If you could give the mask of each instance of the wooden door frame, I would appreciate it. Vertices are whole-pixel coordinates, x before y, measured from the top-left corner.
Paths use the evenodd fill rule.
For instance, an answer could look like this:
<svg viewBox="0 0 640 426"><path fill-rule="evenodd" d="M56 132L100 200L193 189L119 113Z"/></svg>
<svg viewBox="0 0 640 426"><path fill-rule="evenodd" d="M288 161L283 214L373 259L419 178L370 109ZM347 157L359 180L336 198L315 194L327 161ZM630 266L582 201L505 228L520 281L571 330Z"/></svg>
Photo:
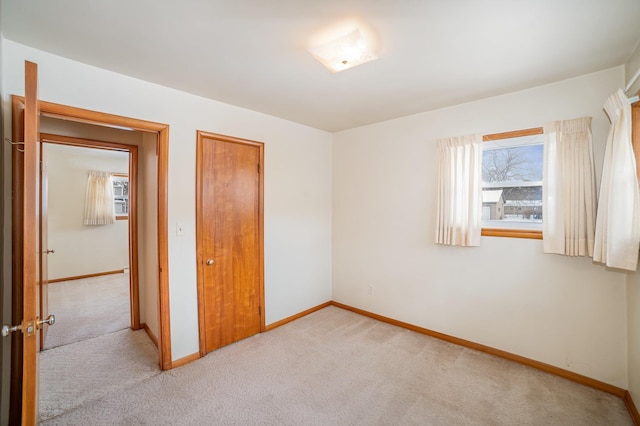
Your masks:
<svg viewBox="0 0 640 426"><path fill-rule="evenodd" d="M89 110L42 101L37 101L41 114L60 119L109 127L120 127L155 134L158 160L157 180L158 192L158 218L157 237L159 274L158 313L160 326L158 332L159 364L162 370L172 369L169 300L168 265L168 159L169 125ZM12 318L18 325L22 320L22 297L23 267L24 261L22 253L25 241L31 239L30 233L35 233L35 229L25 229L20 206L24 199L22 189L24 179L23 170L24 158L17 149L12 149ZM12 380L10 401L12 414L21 405L22 387L22 374L25 366L22 365L22 337L17 333L12 333ZM12 94L12 138L15 143L21 141L24 130L24 118L25 97Z"/></svg>
<svg viewBox="0 0 640 426"><path fill-rule="evenodd" d="M47 143L85 148L124 152L129 152L128 176L129 182L129 206L128 229L128 242L130 277L129 283L130 291L130 325L133 330L141 329L140 316L139 289L139 278L138 273L139 269L138 254L138 211L137 207L138 203L137 197L138 173L138 146L120 143L81 138L72 137L40 132L40 143Z"/></svg>
<svg viewBox="0 0 640 426"><path fill-rule="evenodd" d="M39 318L44 319L49 317L48 308L48 269L48 187L48 171L44 146L41 142L37 147L39 154L39 161L40 165L38 175L38 236L38 263L39 277L38 281L39 303ZM39 346L41 352L44 347L49 325L45 322L39 332L39 337L40 341Z"/></svg>
<svg viewBox="0 0 640 426"><path fill-rule="evenodd" d="M259 265L259 294L261 310L260 327L260 332L266 332L265 318L264 295L264 174L264 143L250 140L197 130L196 163L196 243L197 265L197 287L198 309L199 341L199 353L201 357L206 356L206 335L204 301L204 254L202 234L204 227L202 214L203 192L203 185L202 181L203 173L203 149L204 139L214 139L220 141L252 146L259 148L259 163L262 169L259 174L259 205L258 242L260 254Z"/></svg>

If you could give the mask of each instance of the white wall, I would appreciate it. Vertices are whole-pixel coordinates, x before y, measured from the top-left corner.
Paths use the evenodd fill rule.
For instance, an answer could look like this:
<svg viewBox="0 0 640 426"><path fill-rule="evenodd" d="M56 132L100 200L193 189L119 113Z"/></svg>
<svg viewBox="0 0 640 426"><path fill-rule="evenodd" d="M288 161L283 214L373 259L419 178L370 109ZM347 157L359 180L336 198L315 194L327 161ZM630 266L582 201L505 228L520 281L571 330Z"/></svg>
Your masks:
<svg viewBox="0 0 640 426"><path fill-rule="evenodd" d="M628 273L627 286L627 315L628 349L627 357L628 363L628 389L637 407L640 406L640 272ZM636 72L640 71L640 42L625 65L625 81L628 83L634 77ZM633 85L628 93L633 94L640 92L640 77ZM640 131L640 129L636 129L633 131Z"/></svg>
<svg viewBox="0 0 640 426"><path fill-rule="evenodd" d="M627 283L627 312L628 320L627 324L628 338L628 352L627 356L628 362L628 389L636 406L640 406L640 272L629 273Z"/></svg>
<svg viewBox="0 0 640 426"><path fill-rule="evenodd" d="M83 223L88 174L89 170L107 171L117 173L128 173L129 158L127 153L52 144L45 144L44 148L48 158L48 185L49 189L48 216L48 247L56 252L48 255L48 279L57 279L120 270L129 267L128 234L128 220L117 220L113 225L87 226Z"/></svg>
<svg viewBox="0 0 640 426"><path fill-rule="evenodd" d="M51 102L170 124L168 201L169 271L172 359L178 359L198 351L195 237L195 151L196 129L265 142L265 312L267 325L331 299L331 134L270 116L188 94L69 60L5 40L3 73L6 83L3 101L7 108L10 94L24 94L23 68L25 58L39 64L39 98ZM185 225L185 237L175 237L176 221ZM9 116L5 113L5 123L9 123Z"/></svg>
<svg viewBox="0 0 640 426"><path fill-rule="evenodd" d="M625 64L625 88L636 75L637 72L640 72L640 41L630 56ZM628 92L629 95L637 94L640 90L640 77L634 81Z"/></svg>
<svg viewBox="0 0 640 426"><path fill-rule="evenodd" d="M157 339L159 335L159 275L157 229L158 229L157 220L158 211L157 206L157 195L158 191L157 182L157 136L150 134L143 134L144 141L140 146L139 155L138 214L139 274L140 308L141 322L144 322Z"/></svg>
<svg viewBox="0 0 640 426"><path fill-rule="evenodd" d="M592 115L597 163L601 164L608 122L601 108L605 98L624 83L622 67L534 89L346 131L333 135L266 115L227 105L71 61L4 40L3 107L8 112L9 94L23 94L23 60L28 59L39 63L40 98L48 101L169 124L169 280L173 360L198 351L195 246L195 136L198 129L265 142L265 255L266 317L267 325L331 299L332 263L333 257L333 299L387 316L552 364L626 388L627 329L625 275L592 264L589 260L542 255L541 241L484 237L480 248L465 249L434 246L436 161L434 140L438 137L480 132L490 133L538 126L550 120ZM176 221L185 225L186 236L175 237ZM10 114L4 114L6 137L10 131ZM367 295L367 285L374 285L374 295Z"/></svg>
<svg viewBox="0 0 640 426"><path fill-rule="evenodd" d="M443 247L434 244L436 201L437 160L435 140L440 137L480 133L494 133L540 126L548 121L592 115L596 163L601 166L609 123L601 107L609 95L624 84L623 67L618 67L593 74L537 88L345 131L335 134L333 154L333 300L399 320L538 360L625 388L627 384L625 275L593 264L590 259L543 255L541 240L483 237L480 248ZM372 296L367 293L370 284L374 287Z"/></svg>

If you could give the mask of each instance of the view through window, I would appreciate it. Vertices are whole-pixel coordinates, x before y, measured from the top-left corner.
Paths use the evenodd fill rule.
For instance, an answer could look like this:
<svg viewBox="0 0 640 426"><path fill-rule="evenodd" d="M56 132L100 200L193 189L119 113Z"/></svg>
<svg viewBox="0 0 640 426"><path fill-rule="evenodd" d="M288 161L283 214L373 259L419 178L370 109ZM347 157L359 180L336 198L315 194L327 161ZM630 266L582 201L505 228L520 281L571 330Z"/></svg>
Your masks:
<svg viewBox="0 0 640 426"><path fill-rule="evenodd" d="M543 161L543 134L538 134L485 141L483 145L482 178L483 179L482 214L483 228L494 228L536 230L542 230L542 183Z"/></svg>
<svg viewBox="0 0 640 426"><path fill-rule="evenodd" d="M115 208L116 218L124 219L128 217L129 211L129 184L127 175L118 174L114 174L113 177L114 201Z"/></svg>

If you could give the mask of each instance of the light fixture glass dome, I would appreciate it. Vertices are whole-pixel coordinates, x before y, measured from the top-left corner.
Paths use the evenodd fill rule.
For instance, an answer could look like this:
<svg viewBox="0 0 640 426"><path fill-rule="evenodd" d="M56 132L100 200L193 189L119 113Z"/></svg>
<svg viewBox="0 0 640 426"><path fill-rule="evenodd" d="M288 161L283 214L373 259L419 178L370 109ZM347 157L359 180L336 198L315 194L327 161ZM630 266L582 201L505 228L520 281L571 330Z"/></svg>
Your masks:
<svg viewBox="0 0 640 426"><path fill-rule="evenodd" d="M367 44L359 29L355 29L347 34L324 44L309 49L309 52L321 63L332 72L338 72L368 62L378 58Z"/></svg>

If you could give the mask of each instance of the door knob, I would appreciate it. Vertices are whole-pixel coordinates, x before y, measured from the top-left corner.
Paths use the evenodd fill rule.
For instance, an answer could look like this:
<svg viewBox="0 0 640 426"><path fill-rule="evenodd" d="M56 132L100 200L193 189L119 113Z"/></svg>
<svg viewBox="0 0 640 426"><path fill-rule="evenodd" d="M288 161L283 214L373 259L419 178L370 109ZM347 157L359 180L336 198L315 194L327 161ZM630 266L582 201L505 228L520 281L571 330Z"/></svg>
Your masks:
<svg viewBox="0 0 640 426"><path fill-rule="evenodd" d="M214 260L212 259L207 259L206 263L209 267L210 266L214 264Z"/></svg>
<svg viewBox="0 0 640 426"><path fill-rule="evenodd" d="M3 338L14 332L20 331L26 335L31 336L35 334L36 326L34 321L28 321L26 322L24 321L20 324L11 326L7 325L3 325L1 329L1 334Z"/></svg>
<svg viewBox="0 0 640 426"><path fill-rule="evenodd" d="M55 323L55 315L50 315L46 318L48 319L40 320L38 318L37 323L37 327L40 328L45 324L52 325L56 324Z"/></svg>
<svg viewBox="0 0 640 426"><path fill-rule="evenodd" d="M2 337L6 337L7 336L11 333L17 331L21 329L21 325L12 326L4 325L3 325L1 329L1 333Z"/></svg>
<svg viewBox="0 0 640 426"><path fill-rule="evenodd" d="M49 249L44 253L49 254L49 253L54 254L55 252L55 250L51 249Z"/></svg>
<svg viewBox="0 0 640 426"><path fill-rule="evenodd" d="M49 315L47 319L43 320L36 318L35 322L33 321L24 322L19 325L15 325L11 326L7 325L2 325L0 334L1 332L2 337L5 337L12 333L17 331L21 331L27 335L30 336L34 334L36 329L40 329L44 323L51 325L55 324L55 315Z"/></svg>

